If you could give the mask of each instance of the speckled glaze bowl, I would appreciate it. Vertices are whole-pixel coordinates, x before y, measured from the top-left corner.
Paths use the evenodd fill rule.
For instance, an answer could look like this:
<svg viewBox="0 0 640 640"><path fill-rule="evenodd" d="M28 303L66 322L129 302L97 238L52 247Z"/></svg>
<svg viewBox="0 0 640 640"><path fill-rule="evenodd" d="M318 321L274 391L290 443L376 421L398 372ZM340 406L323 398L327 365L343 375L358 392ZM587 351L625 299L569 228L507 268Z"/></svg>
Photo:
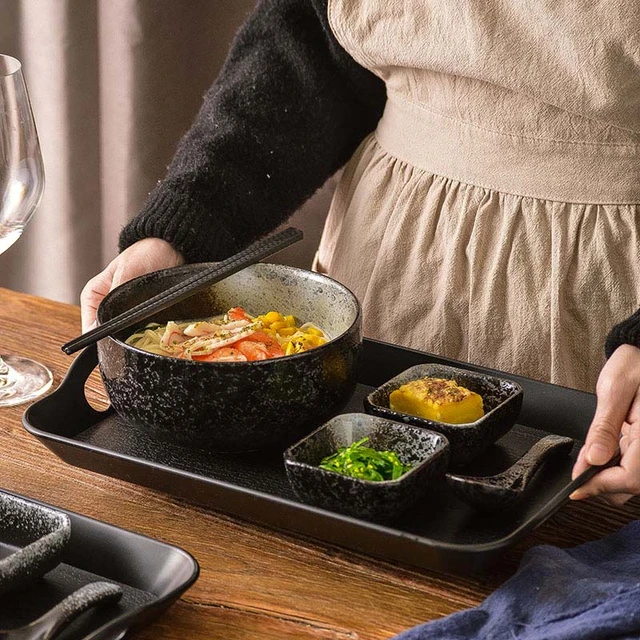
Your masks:
<svg viewBox="0 0 640 640"><path fill-rule="evenodd" d="M98 342L100 371L112 406L123 419L145 427L155 436L189 446L221 451L256 451L279 445L287 445L314 429L343 406L354 390L357 356L362 342L360 306L354 295L342 285L327 277L310 271L282 265L258 263L150 318L144 323L196 319L220 314L235 306L242 306L253 315L273 310L293 315L302 322L312 321L332 338L324 345L296 355L253 362L199 362L152 354L125 344L124 340L134 332L134 328ZM102 323L202 269L204 265L187 265L145 275L120 286L105 297L98 310L98 321Z"/></svg>
<svg viewBox="0 0 640 640"><path fill-rule="evenodd" d="M451 446L451 466L458 469L481 454L492 444L512 428L521 410L523 398L523 390L516 382L484 374L438 364L424 364L414 366L380 386L365 398L365 410L369 413L443 433L447 438ZM432 377L456 380L457 384L465 387L481 395L483 399L484 415L475 422L463 424L450 424L431 420L390 409L389 404L389 397L392 392L408 382L426 377Z"/></svg>
<svg viewBox="0 0 640 640"><path fill-rule="evenodd" d="M285 467L290 484L300 500L327 509L356 517L379 522L390 521L403 513L424 495L433 480L443 476L448 463L449 445L445 437L440 434L367 414L352 413L338 415L308 436L285 451L284 455ZM371 481L354 478L318 467L323 458L336 452L338 448L348 446L366 436L370 439L364 445L379 450L393 450L403 464L413 467L398 479L387 481Z"/></svg>
<svg viewBox="0 0 640 640"><path fill-rule="evenodd" d="M52 569L61 561L62 555L71 535L71 523L69 517L65 514L9 494L0 492L0 595L26 586ZM9 550L14 550L6 555Z"/></svg>

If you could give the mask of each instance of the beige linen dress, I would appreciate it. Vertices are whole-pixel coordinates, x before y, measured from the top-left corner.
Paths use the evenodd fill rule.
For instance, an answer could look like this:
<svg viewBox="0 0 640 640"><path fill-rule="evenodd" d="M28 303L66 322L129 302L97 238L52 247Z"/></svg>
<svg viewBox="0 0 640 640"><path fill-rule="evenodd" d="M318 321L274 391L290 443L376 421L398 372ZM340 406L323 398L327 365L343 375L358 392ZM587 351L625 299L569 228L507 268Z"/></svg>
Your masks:
<svg viewBox="0 0 640 640"><path fill-rule="evenodd" d="M329 0L329 21L338 40L355 60L381 77L387 85L388 103L376 131L363 142L344 170L332 204L316 260L317 268L349 286L363 304L364 335L572 387L593 390L604 356L604 340L611 326L638 309L640 274L640 68L640 3L611 0L598 2L543 0Z"/></svg>

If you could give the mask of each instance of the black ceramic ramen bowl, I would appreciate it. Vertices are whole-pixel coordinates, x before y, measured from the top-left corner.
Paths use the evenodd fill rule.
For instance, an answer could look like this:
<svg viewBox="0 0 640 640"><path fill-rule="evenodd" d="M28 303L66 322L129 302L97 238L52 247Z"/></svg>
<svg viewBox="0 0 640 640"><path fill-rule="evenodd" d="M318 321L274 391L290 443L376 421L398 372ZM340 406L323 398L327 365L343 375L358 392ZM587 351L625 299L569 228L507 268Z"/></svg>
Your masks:
<svg viewBox="0 0 640 640"><path fill-rule="evenodd" d="M451 446L450 459L452 468L459 468L478 456L513 427L521 410L523 398L523 390L516 382L484 374L438 364L422 364L410 368L379 387L365 398L365 410L369 413L442 433L446 436ZM444 423L405 413L392 410L389 405L389 397L392 392L408 382L426 377L453 379L459 385L479 394L483 400L484 415L479 419L471 423L457 424Z"/></svg>
<svg viewBox="0 0 640 640"><path fill-rule="evenodd" d="M338 415L284 452L286 472L292 488L301 501L329 510L364 519L381 522L390 521L406 511L423 496L434 481L443 477L448 464L449 444L444 436L435 432L362 413L351 413ZM411 465L411 469L395 480L373 481L355 478L318 467L322 459L336 452L339 447L347 447L365 437L369 438L363 445L381 451L394 451L402 464Z"/></svg>
<svg viewBox="0 0 640 640"><path fill-rule="evenodd" d="M356 362L361 342L361 315L358 301L347 288L326 276L290 266L257 263L151 317L145 323L189 320L219 315L238 305L254 316L273 310L293 315L301 322L314 322L331 338L326 344L298 354L259 361L241 362L201 362L150 353L124 343L136 328L98 342L99 368L112 406L123 419L146 428L153 436L186 446L221 451L252 451L290 444L315 428L344 405L356 386ZM98 310L98 321L102 323L210 265L187 265L151 273L121 285L105 297Z"/></svg>
<svg viewBox="0 0 640 640"><path fill-rule="evenodd" d="M71 533L71 523L67 515L49 508L0 491L0 595L26 586L52 569L60 562Z"/></svg>

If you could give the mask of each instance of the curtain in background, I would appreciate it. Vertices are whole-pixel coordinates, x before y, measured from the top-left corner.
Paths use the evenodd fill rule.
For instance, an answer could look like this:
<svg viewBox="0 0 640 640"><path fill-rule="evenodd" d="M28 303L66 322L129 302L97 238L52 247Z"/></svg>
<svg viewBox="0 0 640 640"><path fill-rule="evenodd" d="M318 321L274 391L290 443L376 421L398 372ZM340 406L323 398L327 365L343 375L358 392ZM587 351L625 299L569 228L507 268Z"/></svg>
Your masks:
<svg viewBox="0 0 640 640"><path fill-rule="evenodd" d="M255 4L255 0L0 0L0 51L21 60L44 156L46 184L43 200L20 240L0 257L0 286L77 304L83 284L116 256L119 229L134 215L158 179L162 178L176 145L196 114L204 93L216 77L234 33ZM318 242L333 184L331 180L290 222L305 230L305 240L278 256L280 261L308 268Z"/></svg>

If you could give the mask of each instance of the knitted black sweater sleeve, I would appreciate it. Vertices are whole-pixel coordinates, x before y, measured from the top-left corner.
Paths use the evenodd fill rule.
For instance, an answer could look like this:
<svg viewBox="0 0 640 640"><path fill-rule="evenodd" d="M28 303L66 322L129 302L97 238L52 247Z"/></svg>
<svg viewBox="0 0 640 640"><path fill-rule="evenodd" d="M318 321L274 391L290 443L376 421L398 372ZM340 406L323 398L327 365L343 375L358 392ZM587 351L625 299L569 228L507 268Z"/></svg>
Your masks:
<svg viewBox="0 0 640 640"><path fill-rule="evenodd" d="M386 98L383 80L357 64L337 43L327 22L327 0L262 0L238 33L220 75L206 95L195 122L183 138L163 180L158 183L139 214L121 231L120 250L145 237L162 237L180 251L188 262L220 260L279 226L347 160L366 135L373 130L382 112Z"/></svg>
<svg viewBox="0 0 640 640"><path fill-rule="evenodd" d="M607 358L610 357L617 347L623 344L629 344L640 348L640 309L628 318L613 327L606 339L605 352Z"/></svg>

